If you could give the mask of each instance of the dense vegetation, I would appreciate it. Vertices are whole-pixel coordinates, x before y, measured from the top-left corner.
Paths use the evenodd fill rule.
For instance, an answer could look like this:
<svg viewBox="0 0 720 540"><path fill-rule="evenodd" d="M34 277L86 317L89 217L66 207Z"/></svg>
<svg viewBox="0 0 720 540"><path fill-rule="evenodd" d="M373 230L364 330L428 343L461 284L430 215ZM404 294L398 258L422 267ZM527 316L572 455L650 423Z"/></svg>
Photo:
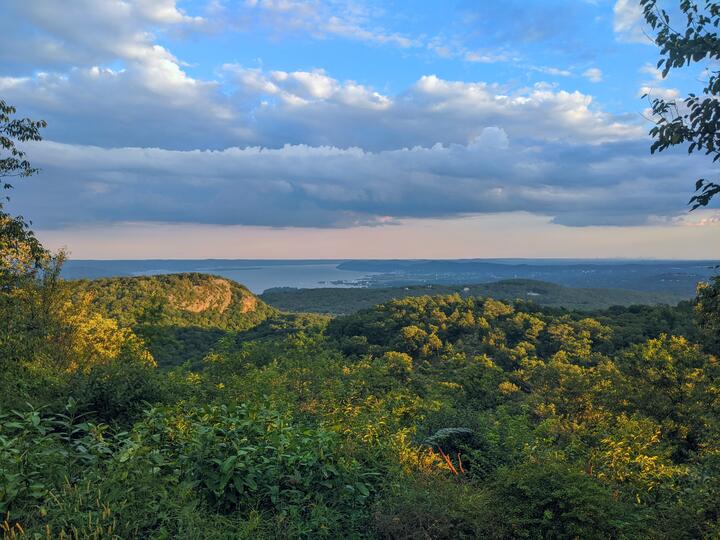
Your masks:
<svg viewBox="0 0 720 540"><path fill-rule="evenodd" d="M160 365L174 365L188 363L197 367L219 338L228 333L248 330L258 325L275 312L244 287L232 281L219 277L195 273L131 278L115 278L73 281L72 286L74 290L73 302L88 302L88 308L102 316L114 318L120 325L131 329L148 344L149 350Z"/></svg>
<svg viewBox="0 0 720 540"><path fill-rule="evenodd" d="M612 306L626 306L644 304L677 304L683 296L673 294L612 289L571 288L551 283L526 279L508 279L489 283L458 285L412 285L396 287L342 288L315 288L311 289L279 288L268 289L259 297L270 305L283 310L341 315L353 313L395 299L428 295L440 295L459 294L463 297L486 296L506 301L527 300L544 306L583 310L592 310L608 308Z"/></svg>
<svg viewBox="0 0 720 540"><path fill-rule="evenodd" d="M210 538L345 537L396 538L708 538L720 534L720 370L717 339L719 279L701 288L696 305L619 307L588 313L458 294L404 298L339 318L281 313L263 305L241 286L211 276L187 275L74 282L60 280L52 259L41 273L26 277L2 293L3 315L11 323L0 328L0 510L5 538ZM168 335L150 328L199 328L217 331L202 362L195 366L157 368L151 351L168 352Z"/></svg>

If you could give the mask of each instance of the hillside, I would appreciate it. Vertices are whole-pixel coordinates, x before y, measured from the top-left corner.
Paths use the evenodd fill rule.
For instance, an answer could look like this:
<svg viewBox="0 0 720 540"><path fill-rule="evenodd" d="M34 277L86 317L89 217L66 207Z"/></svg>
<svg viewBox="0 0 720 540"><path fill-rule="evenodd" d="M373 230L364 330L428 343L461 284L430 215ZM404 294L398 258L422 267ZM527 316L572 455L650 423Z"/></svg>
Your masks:
<svg viewBox="0 0 720 540"><path fill-rule="evenodd" d="M699 290L696 302L577 311L495 300L489 294L578 301L579 291L523 280L462 289L460 294L438 295L438 288L419 287L405 292L432 293L382 303L346 316L279 312L235 282L211 275L189 274L67 282L48 274L0 294L0 306L9 323L0 328L0 521L2 538L438 538L599 538L718 538L720 408L718 326L719 279ZM635 299L623 291L584 291L587 304L602 294L614 301ZM337 305L344 295L378 290L331 290ZM144 343L161 365L189 364L158 370Z"/></svg>
<svg viewBox="0 0 720 540"><path fill-rule="evenodd" d="M427 295L444 295L457 293L464 297L481 296L510 301L521 300L530 301L542 306L588 311L607 308L614 305L628 306L638 304L675 304L684 299L682 295L614 289L572 288L541 281L521 279L512 279L489 283L462 285L414 285L402 287L367 288L324 288L310 289L276 288L265 291L259 298L276 308L289 311L323 313L337 315L349 314L394 299Z"/></svg>
<svg viewBox="0 0 720 540"><path fill-rule="evenodd" d="M197 363L223 335L229 332L245 331L255 327L277 311L260 300L245 287L233 281L216 276L197 273L186 273L155 276L125 277L73 281L77 299L88 292L92 309L105 316L117 320L121 326L131 328L145 340L151 352L160 365L177 364L186 362Z"/></svg>
<svg viewBox="0 0 720 540"><path fill-rule="evenodd" d="M703 292L696 305L615 307L595 314L457 295L406 297L341 317L279 313L248 294L242 286L213 277L195 274L76 283L77 291L94 292L93 305L134 325L156 351L159 341L147 331L220 320L224 328L246 328L238 332L194 326L227 338L203 343L211 349L200 369L157 370L138 347L116 347L117 353L76 361L87 347L58 347L79 328L95 352L114 347L113 341L133 341L87 313L81 301L53 314L52 334L35 333L35 310L22 311L30 300L66 305L63 287L42 290L13 305L11 331L0 325L0 352L12 360L0 363L0 426L5 443L0 446L0 508L8 538L291 538L492 538L500 540L522 538L717 538L720 419L717 308L720 280Z"/></svg>

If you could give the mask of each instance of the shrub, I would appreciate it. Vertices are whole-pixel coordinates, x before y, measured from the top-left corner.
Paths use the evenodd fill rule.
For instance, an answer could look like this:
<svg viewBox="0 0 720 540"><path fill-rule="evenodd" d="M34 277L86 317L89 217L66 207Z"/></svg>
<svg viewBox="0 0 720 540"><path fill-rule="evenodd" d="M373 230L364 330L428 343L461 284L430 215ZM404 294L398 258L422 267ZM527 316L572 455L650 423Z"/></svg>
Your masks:
<svg viewBox="0 0 720 540"><path fill-rule="evenodd" d="M488 529L488 508L491 502L486 491L480 490L464 482L428 475L423 475L408 479L388 492L376 505L373 512L374 534L381 538L389 538L397 540L449 540L482 538L484 531Z"/></svg>
<svg viewBox="0 0 720 540"><path fill-rule="evenodd" d="M154 365L133 354L126 354L111 362L92 366L87 372L76 372L72 379L71 392L83 411L93 415L98 421L106 423L118 423L127 425L139 417L144 409L148 408L148 404L155 404L164 398L163 384L164 378L157 370Z"/></svg>
<svg viewBox="0 0 720 540"><path fill-rule="evenodd" d="M317 427L293 422L292 418L269 405L252 406L245 404L236 406L210 406L188 409L182 407L153 409L134 429L128 442L119 455L120 468L133 469L139 462L152 461L151 474L160 476L178 474L180 482L185 482L198 492L208 507L222 513L246 513L254 509L271 512L292 523L298 534L320 534L342 528L342 524L361 519L371 492L370 473L361 471L357 462L341 455L337 435Z"/></svg>
<svg viewBox="0 0 720 540"><path fill-rule="evenodd" d="M632 524L635 531L640 530L637 514L633 515L631 509L615 498L610 489L592 477L564 463L548 459L529 461L510 469L499 470L492 488L492 502L489 522L494 526L486 532L488 538L565 538L602 539L623 537L623 533Z"/></svg>
<svg viewBox="0 0 720 540"><path fill-rule="evenodd" d="M95 465L104 456L109 454L110 450L103 437L103 428L83 421L77 415L76 403L70 399L63 414L43 415L40 410L0 412L0 515L19 513L20 517L30 508L40 504L50 492L68 479L72 479L86 467Z"/></svg>

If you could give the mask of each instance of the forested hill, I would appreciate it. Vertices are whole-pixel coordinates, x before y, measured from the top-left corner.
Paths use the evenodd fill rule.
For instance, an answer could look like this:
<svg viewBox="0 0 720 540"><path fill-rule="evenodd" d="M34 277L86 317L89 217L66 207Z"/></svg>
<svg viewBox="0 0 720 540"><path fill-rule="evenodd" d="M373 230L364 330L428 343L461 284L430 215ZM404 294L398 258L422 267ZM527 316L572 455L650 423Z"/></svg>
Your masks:
<svg viewBox="0 0 720 540"><path fill-rule="evenodd" d="M673 305L618 307L589 313L454 294L395 299L347 316L293 315L273 309L242 286L216 276L189 274L68 282L49 271L0 292L0 309L9 322L0 326L0 531L1 538L339 538L378 539L423 538L690 539L719 537L718 504L720 497L720 318L720 278L699 288L696 301Z"/></svg>
<svg viewBox="0 0 720 540"><path fill-rule="evenodd" d="M390 300L416 296L459 294L464 297L482 296L508 301L525 300L544 306L588 311L617 306L668 304L673 305L685 299L683 295L668 293L635 291L618 289L572 288L546 282L526 279L510 279L491 283L460 285L418 285L377 288L315 288L311 289L275 288L266 291L259 297L269 304L282 310L340 315L353 313Z"/></svg>
<svg viewBox="0 0 720 540"><path fill-rule="evenodd" d="M242 285L222 277L199 273L182 273L177 274L70 281L75 302L85 301L91 311L116 321L121 327L130 329L142 339L160 366L170 366L188 363L198 369L204 357L214 349L222 338L229 335L241 340L255 339L284 332L286 328L316 324L314 319L285 312L339 315L354 313L394 299L432 295L459 294L462 298L487 297L509 301L522 300L530 305L586 311L604 309L614 305L624 306L640 304L675 304L679 299L670 294L604 289L575 289L533 280L509 280L493 283L462 286L442 285L424 285L388 288L338 289L270 289L259 298Z"/></svg>
<svg viewBox="0 0 720 540"><path fill-rule="evenodd" d="M118 321L121 326L131 328L146 341L154 357L161 365L198 362L224 333L249 330L262 322L277 311L260 300L245 287L231 280L216 276L197 273L185 273L155 276L123 277L72 281L76 298L86 298L93 310L104 316Z"/></svg>

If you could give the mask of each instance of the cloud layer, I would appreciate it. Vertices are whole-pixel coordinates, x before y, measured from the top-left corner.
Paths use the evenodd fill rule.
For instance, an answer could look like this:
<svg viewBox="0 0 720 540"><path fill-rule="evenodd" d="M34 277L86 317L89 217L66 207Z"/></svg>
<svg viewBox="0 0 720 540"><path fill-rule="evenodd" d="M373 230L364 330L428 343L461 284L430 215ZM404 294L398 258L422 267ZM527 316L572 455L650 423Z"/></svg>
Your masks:
<svg viewBox="0 0 720 540"><path fill-rule="evenodd" d="M600 225L637 225L667 220L683 211L688 185L680 179L708 170L688 171L685 156L648 157L642 143L618 142L592 145L557 142L535 146L515 145L502 128L487 127L470 144L448 144L372 152L363 149L290 145L274 150L260 147L230 148L219 151L186 151L145 148L104 148L44 142L30 148L44 174L18 189L15 197L43 229L83 223L109 223L117 221L150 221L273 226L338 227L391 224L403 218L452 217L482 213L522 211L553 217L553 222L571 226Z"/></svg>
<svg viewBox="0 0 720 540"><path fill-rule="evenodd" d="M172 0L108 2L7 2L9 16L0 21L0 95L28 115L49 120L48 141L27 147L43 174L19 186L12 202L43 228L140 221L283 227L335 228L397 224L398 220L522 212L550 217L555 223L571 226L671 223L684 209L693 178L708 174L706 162L672 154L649 158L644 126L638 114L612 114L595 103L588 93L560 89L550 84L502 84L481 80L452 80L428 72L396 93L336 77L322 69L276 70L219 62L212 77L190 76L190 71L158 38L173 33L212 31L212 16L185 13ZM283 31L313 32L319 40L332 36L404 49L435 48L439 56L444 42L394 33L374 24L374 13L344 2L339 13L320 1L260 0L246 2L230 19L237 25L258 23ZM638 18L628 2L621 0L615 6L615 30L625 39L633 33ZM581 69L527 68L572 80ZM501 62L500 57L463 50L470 62ZM589 82L600 83L606 74L596 66L581 72ZM540 34L526 37L532 42L549 37ZM76 31L79 19L87 31Z"/></svg>

